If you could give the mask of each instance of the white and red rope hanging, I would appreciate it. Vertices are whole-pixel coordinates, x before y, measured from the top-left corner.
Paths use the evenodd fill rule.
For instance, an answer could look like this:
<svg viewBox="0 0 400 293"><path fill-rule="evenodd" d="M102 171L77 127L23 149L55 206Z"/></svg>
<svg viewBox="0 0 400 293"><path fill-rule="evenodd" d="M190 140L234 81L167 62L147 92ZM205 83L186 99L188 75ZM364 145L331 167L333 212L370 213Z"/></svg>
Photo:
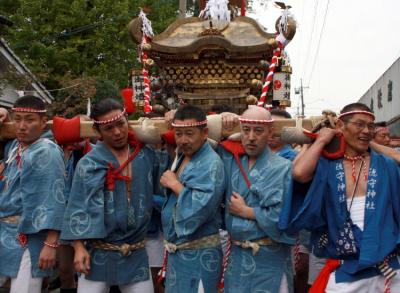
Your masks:
<svg viewBox="0 0 400 293"><path fill-rule="evenodd" d="M225 275L229 264L232 246L231 236L228 236L226 250L226 252L223 259L223 263L221 277L218 287L220 289L224 289Z"/></svg>
<svg viewBox="0 0 400 293"><path fill-rule="evenodd" d="M149 73L145 65L148 58L147 54L143 48L145 44L149 43L150 39L154 36L151 25L151 23L148 19L142 10L139 15L142 21L142 34L143 34L142 38L141 49L141 61L143 65L142 74L143 74L144 90L144 111L146 114L152 112L152 107L150 102L151 100L151 93Z"/></svg>
<svg viewBox="0 0 400 293"><path fill-rule="evenodd" d="M368 174L367 165L365 160L365 156L363 155L356 156L352 157L345 155L344 154L344 158L352 163L352 177L354 182L356 182L356 163L357 161L361 161L363 165L364 178L365 182L368 178Z"/></svg>
<svg viewBox="0 0 400 293"><path fill-rule="evenodd" d="M262 88L262 93L260 98L258 102L258 106L264 107L268 108L265 103L266 103L266 97L271 84L273 80L273 76L278 65L278 59L281 55L281 53L284 47L282 43L278 41L278 46L274 51L271 63L269 67L269 70L266 78Z"/></svg>
<svg viewBox="0 0 400 293"><path fill-rule="evenodd" d="M278 45L274 50L272 59L269 68L269 70L262 88L262 92L259 100L257 106L264 107L268 109L272 108L272 105L266 105L267 94L273 80L274 74L278 65L278 60L287 44L291 41L285 37L285 35L288 29L288 22L291 15L289 10L285 9L282 13L281 18L279 22L278 29L278 34L275 39Z"/></svg>

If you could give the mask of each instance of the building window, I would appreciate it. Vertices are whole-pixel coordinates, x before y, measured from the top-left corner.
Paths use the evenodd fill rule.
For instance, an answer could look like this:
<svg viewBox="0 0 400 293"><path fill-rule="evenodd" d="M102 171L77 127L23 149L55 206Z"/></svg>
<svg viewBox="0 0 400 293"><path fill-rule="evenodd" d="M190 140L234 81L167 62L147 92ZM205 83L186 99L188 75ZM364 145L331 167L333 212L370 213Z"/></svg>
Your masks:
<svg viewBox="0 0 400 293"><path fill-rule="evenodd" d="M370 109L373 113L374 111L374 104L373 99L371 99L370 105Z"/></svg>
<svg viewBox="0 0 400 293"><path fill-rule="evenodd" d="M377 97L378 107L379 109L383 107L382 102L382 91L380 88L378 91Z"/></svg>
<svg viewBox="0 0 400 293"><path fill-rule="evenodd" d="M392 94L393 84L392 80L389 80L388 85L388 97L387 99L389 102L392 101Z"/></svg>

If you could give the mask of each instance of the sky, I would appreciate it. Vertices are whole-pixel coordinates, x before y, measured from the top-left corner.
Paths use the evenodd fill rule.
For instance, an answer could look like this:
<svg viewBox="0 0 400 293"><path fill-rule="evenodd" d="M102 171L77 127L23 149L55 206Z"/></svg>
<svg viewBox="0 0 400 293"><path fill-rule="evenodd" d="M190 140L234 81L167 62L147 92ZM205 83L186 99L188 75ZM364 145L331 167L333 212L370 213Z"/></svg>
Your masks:
<svg viewBox="0 0 400 293"><path fill-rule="evenodd" d="M298 29L294 38L288 45L286 49L290 57L293 71L292 78L292 107L288 109L290 113L296 114L299 103L299 97L294 94L294 88L300 86L300 79L303 79L305 106L305 116L319 115L324 108L338 111L346 104L357 101L400 56L400 0L288 0L283 2L292 6L291 11L298 23ZM253 0L252 11L248 11L247 15L257 20L270 32L275 32L274 23L282 12L271 1L259 0Z"/></svg>

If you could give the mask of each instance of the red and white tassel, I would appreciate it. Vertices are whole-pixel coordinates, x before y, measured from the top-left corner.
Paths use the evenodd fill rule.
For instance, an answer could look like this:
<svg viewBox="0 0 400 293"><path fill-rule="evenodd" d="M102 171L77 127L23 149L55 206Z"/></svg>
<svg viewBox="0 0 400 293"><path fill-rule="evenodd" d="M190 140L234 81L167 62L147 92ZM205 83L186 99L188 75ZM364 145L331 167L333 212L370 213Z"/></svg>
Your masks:
<svg viewBox="0 0 400 293"><path fill-rule="evenodd" d="M385 278L385 282L384 293L389 293L391 292L390 288L391 286L391 279L387 278Z"/></svg>
<svg viewBox="0 0 400 293"><path fill-rule="evenodd" d="M223 262L223 266L222 271L220 282L218 287L219 289L223 289L224 288L224 284L225 274L227 270L229 263L231 251L231 246L232 244L230 236L228 236L227 245L225 254Z"/></svg>
<svg viewBox="0 0 400 293"><path fill-rule="evenodd" d="M162 267L158 273L157 283L161 283L165 280L167 267L168 263L168 252L165 248L164 251L163 263Z"/></svg>
<svg viewBox="0 0 400 293"><path fill-rule="evenodd" d="M385 277L384 289L384 293L390 293L391 291L390 286L391 288L391 278L387 277ZM388 260L386 258L385 262L387 266L388 264Z"/></svg>
<svg viewBox="0 0 400 293"><path fill-rule="evenodd" d="M296 272L299 267L300 261L300 243L299 238L297 238L296 243L294 247L294 264L295 270Z"/></svg>

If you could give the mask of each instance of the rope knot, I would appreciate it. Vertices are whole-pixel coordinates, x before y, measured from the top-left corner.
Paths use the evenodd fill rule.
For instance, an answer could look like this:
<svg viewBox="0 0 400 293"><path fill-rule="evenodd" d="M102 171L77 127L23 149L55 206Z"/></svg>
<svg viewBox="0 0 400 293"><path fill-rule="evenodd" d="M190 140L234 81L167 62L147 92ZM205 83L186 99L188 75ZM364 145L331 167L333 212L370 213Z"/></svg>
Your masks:
<svg viewBox="0 0 400 293"><path fill-rule="evenodd" d="M168 252L169 253L176 253L177 249L177 245L176 245L173 243L165 243L165 248Z"/></svg>
<svg viewBox="0 0 400 293"><path fill-rule="evenodd" d="M125 243L126 244L122 244L119 248L120 253L124 256L129 256L131 253L131 249L130 245Z"/></svg>
<svg viewBox="0 0 400 293"><path fill-rule="evenodd" d="M258 244L254 242L248 241L250 240L246 240L242 242L240 246L245 249L251 248L252 250L252 254L255 255L257 254L260 248L259 244Z"/></svg>

